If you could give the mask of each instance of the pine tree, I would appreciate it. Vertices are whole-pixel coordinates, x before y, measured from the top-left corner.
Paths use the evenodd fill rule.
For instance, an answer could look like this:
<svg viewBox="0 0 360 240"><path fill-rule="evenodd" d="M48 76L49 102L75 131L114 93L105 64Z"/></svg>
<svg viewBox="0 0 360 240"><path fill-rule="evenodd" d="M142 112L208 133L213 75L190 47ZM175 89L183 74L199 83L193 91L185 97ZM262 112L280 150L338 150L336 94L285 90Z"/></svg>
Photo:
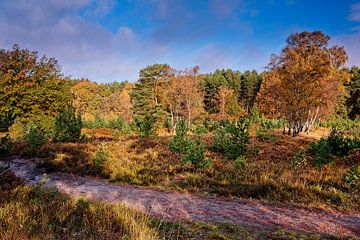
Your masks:
<svg viewBox="0 0 360 240"><path fill-rule="evenodd" d="M168 83L171 71L169 65L165 64L155 64L146 67L140 70L140 74L139 79L134 88L130 94L132 99L133 105L132 110L134 114L134 118L142 118L143 116L150 115L157 119L161 118L165 115L165 111L161 100L162 98L163 90L166 86L167 82Z"/></svg>

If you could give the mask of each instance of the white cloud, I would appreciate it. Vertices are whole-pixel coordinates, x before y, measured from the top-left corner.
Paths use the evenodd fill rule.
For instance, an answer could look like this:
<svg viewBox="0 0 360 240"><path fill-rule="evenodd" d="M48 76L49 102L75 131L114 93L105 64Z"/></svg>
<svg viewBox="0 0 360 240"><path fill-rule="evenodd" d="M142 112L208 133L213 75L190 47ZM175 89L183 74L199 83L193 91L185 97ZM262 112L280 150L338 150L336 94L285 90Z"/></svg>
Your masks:
<svg viewBox="0 0 360 240"><path fill-rule="evenodd" d="M32 50L38 50L40 54L45 54L49 57L57 58L65 74L75 77L87 77L93 80L104 82L129 80L135 82L139 69L143 66L156 61L156 57L168 50L164 47L150 41L140 41L133 29L127 26L121 26L115 34L93 20L84 19L88 16L94 16L100 14L106 14L114 6L113 1L71 0L58 1L54 0L45 1L39 0L19 1L16 5L15 1L8 0L0 3L0 31L7 34L0 35L0 48L9 48L17 42L21 47L26 47ZM80 15L80 11L85 12L85 18Z"/></svg>

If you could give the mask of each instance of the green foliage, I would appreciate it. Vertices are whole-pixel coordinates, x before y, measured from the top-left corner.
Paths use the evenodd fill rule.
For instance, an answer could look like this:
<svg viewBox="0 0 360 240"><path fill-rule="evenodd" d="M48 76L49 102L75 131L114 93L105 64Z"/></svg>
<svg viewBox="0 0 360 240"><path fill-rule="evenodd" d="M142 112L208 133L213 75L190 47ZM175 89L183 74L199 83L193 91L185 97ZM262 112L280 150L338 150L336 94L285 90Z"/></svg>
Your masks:
<svg viewBox="0 0 360 240"><path fill-rule="evenodd" d="M277 128L279 128L279 121L275 120L261 119L260 123L260 127L256 129L256 137L258 138L262 141L277 141L277 137L275 135L275 131L273 131Z"/></svg>
<svg viewBox="0 0 360 240"><path fill-rule="evenodd" d="M13 144L11 139L9 135L10 134L6 134L5 136L0 138L0 156L6 155L10 154L13 148Z"/></svg>
<svg viewBox="0 0 360 240"><path fill-rule="evenodd" d="M333 156L337 156L342 157L348 154L350 150L360 148L360 140L356 138L348 138L344 137L341 133L336 130L336 128L333 128L329 136L325 138L321 138L318 143L310 143L308 151L315 156L315 165L319 165L332 162Z"/></svg>
<svg viewBox="0 0 360 240"><path fill-rule="evenodd" d="M360 165L356 165L358 166L353 166L348 172L345 176L345 181L351 184L356 184L360 182Z"/></svg>
<svg viewBox="0 0 360 240"><path fill-rule="evenodd" d="M250 141L249 131L250 123L250 119L242 117L237 121L226 121L222 124L224 126L213 132L212 149L213 151L222 153L227 159L232 160L236 160L240 156L244 155L247 151L247 147Z"/></svg>
<svg viewBox="0 0 360 240"><path fill-rule="evenodd" d="M170 69L169 65L165 64L154 64L144 68L140 70L139 80L138 81L133 89L130 94L133 102L133 106L132 108L135 118L139 118L143 117L147 115L152 115L157 119L161 119L165 114L165 110L160 96L161 94L160 89L166 85L169 78L169 74Z"/></svg>
<svg viewBox="0 0 360 240"><path fill-rule="evenodd" d="M214 73L208 74L204 77L203 84L202 82L204 93L204 100L205 108L208 113L215 113L219 112L218 105L217 93L221 87L226 87L234 91L235 99L230 99L227 111L227 113L231 115L235 113L241 112L241 108L238 106L240 105L244 108L247 113L249 113L253 106L262 81L262 75L257 73L256 71L247 71L242 74L238 71L234 71L230 69L224 70L216 70Z"/></svg>
<svg viewBox="0 0 360 240"><path fill-rule="evenodd" d="M240 100L240 101L244 107L247 113L251 112L252 109L257 95L260 89L260 88L262 81L262 74L258 74L255 70L251 71L248 71L244 72L241 76Z"/></svg>
<svg viewBox="0 0 360 240"><path fill-rule="evenodd" d="M56 142L75 142L79 140L81 133L82 125L82 121L81 116L76 114L75 110L73 107L69 107L61 110L57 117L55 119L55 131L53 139Z"/></svg>
<svg viewBox="0 0 360 240"><path fill-rule="evenodd" d="M333 161L332 149L330 145L326 140L327 139L320 139L318 143L314 143L314 142L310 144L308 149L310 153L314 155L315 157L315 163L318 167L320 165L329 163Z"/></svg>
<svg viewBox="0 0 360 240"><path fill-rule="evenodd" d="M346 88L349 94L348 95L346 102L348 114L348 116L352 119L358 118L360 115L360 68L358 67L352 67L350 71L351 75L352 75L350 83L346 85Z"/></svg>
<svg viewBox="0 0 360 240"><path fill-rule="evenodd" d="M201 168L199 169L210 167L211 165L211 161L205 157L205 145L202 141L200 136L197 136L195 140L191 141L190 145L188 147L186 152L182 158L183 163L190 163L197 168Z"/></svg>
<svg viewBox="0 0 360 240"><path fill-rule="evenodd" d="M169 144L169 147L172 152L179 154L183 157L187 152L191 141L191 139L187 136L188 128L183 118L177 123L176 128L176 134L173 138Z"/></svg>
<svg viewBox="0 0 360 240"><path fill-rule="evenodd" d="M246 157L244 155L240 155L242 156L237 157L235 161L234 160L235 167L237 170L241 170L244 169L245 166L247 161Z"/></svg>
<svg viewBox="0 0 360 240"><path fill-rule="evenodd" d="M69 86L62 75L60 67L55 59L43 57L39 58L37 52L33 52L28 49L21 49L15 44L12 49L8 50L0 49L0 117L3 127L9 127L15 118L20 119L25 123L29 121L39 121L38 116L54 116L60 109L71 101L71 95Z"/></svg>
<svg viewBox="0 0 360 240"><path fill-rule="evenodd" d="M351 120L351 119L336 118L336 119L329 120L322 122L321 121L321 126L325 127L329 127L338 129L340 131L347 131L351 132L355 136L360 134L360 119Z"/></svg>
<svg viewBox="0 0 360 240"><path fill-rule="evenodd" d="M34 123L35 122L30 122L26 125L25 130L25 134L24 139L26 142L30 150L30 151L34 151L36 149L40 147L46 143L50 135L50 134L43 129L40 122Z"/></svg>
<svg viewBox="0 0 360 240"><path fill-rule="evenodd" d="M201 132L199 129L195 140L192 140L188 135L187 137L188 128L184 120L182 119L177 123L176 130L176 134L173 138L169 144L169 147L171 151L180 155L182 162L186 163L190 163L197 168L203 168L211 166L211 161L205 158L205 145L201 139Z"/></svg>
<svg viewBox="0 0 360 240"><path fill-rule="evenodd" d="M138 128L140 135L140 136L145 137L153 136L156 135L156 129L157 131L155 124L156 121L154 116L149 115L145 115L143 118L139 119L136 120L136 124Z"/></svg>
<svg viewBox="0 0 360 240"><path fill-rule="evenodd" d="M97 150L94 155L92 159L93 162L96 167L103 167L104 163L107 161L110 156L110 154L106 145L107 144L103 142L98 146Z"/></svg>

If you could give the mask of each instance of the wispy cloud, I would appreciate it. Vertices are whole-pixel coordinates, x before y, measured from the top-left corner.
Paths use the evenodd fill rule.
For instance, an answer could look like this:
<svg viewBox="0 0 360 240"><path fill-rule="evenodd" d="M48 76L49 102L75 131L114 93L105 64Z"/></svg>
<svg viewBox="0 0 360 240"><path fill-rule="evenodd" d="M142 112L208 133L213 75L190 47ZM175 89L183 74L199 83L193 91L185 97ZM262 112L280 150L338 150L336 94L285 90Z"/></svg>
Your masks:
<svg viewBox="0 0 360 240"><path fill-rule="evenodd" d="M351 4L351 9L350 13L349 18L350 21L359 22L360 22L360 2L359 2L357 3L356 3L352 5Z"/></svg>

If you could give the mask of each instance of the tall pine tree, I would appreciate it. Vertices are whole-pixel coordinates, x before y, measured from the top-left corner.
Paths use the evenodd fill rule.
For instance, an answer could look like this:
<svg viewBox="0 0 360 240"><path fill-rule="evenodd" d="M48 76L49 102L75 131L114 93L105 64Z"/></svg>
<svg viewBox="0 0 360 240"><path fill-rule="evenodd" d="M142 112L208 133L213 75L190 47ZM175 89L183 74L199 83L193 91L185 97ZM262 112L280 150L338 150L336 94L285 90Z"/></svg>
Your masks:
<svg viewBox="0 0 360 240"><path fill-rule="evenodd" d="M153 117L157 119L161 118L165 116L165 112L164 107L162 101L164 90L169 81L171 73L171 69L169 65L165 64L154 64L141 69L140 72L139 79L134 88L131 92L131 96L133 105L132 109L135 119L140 119L147 115L151 115Z"/></svg>

